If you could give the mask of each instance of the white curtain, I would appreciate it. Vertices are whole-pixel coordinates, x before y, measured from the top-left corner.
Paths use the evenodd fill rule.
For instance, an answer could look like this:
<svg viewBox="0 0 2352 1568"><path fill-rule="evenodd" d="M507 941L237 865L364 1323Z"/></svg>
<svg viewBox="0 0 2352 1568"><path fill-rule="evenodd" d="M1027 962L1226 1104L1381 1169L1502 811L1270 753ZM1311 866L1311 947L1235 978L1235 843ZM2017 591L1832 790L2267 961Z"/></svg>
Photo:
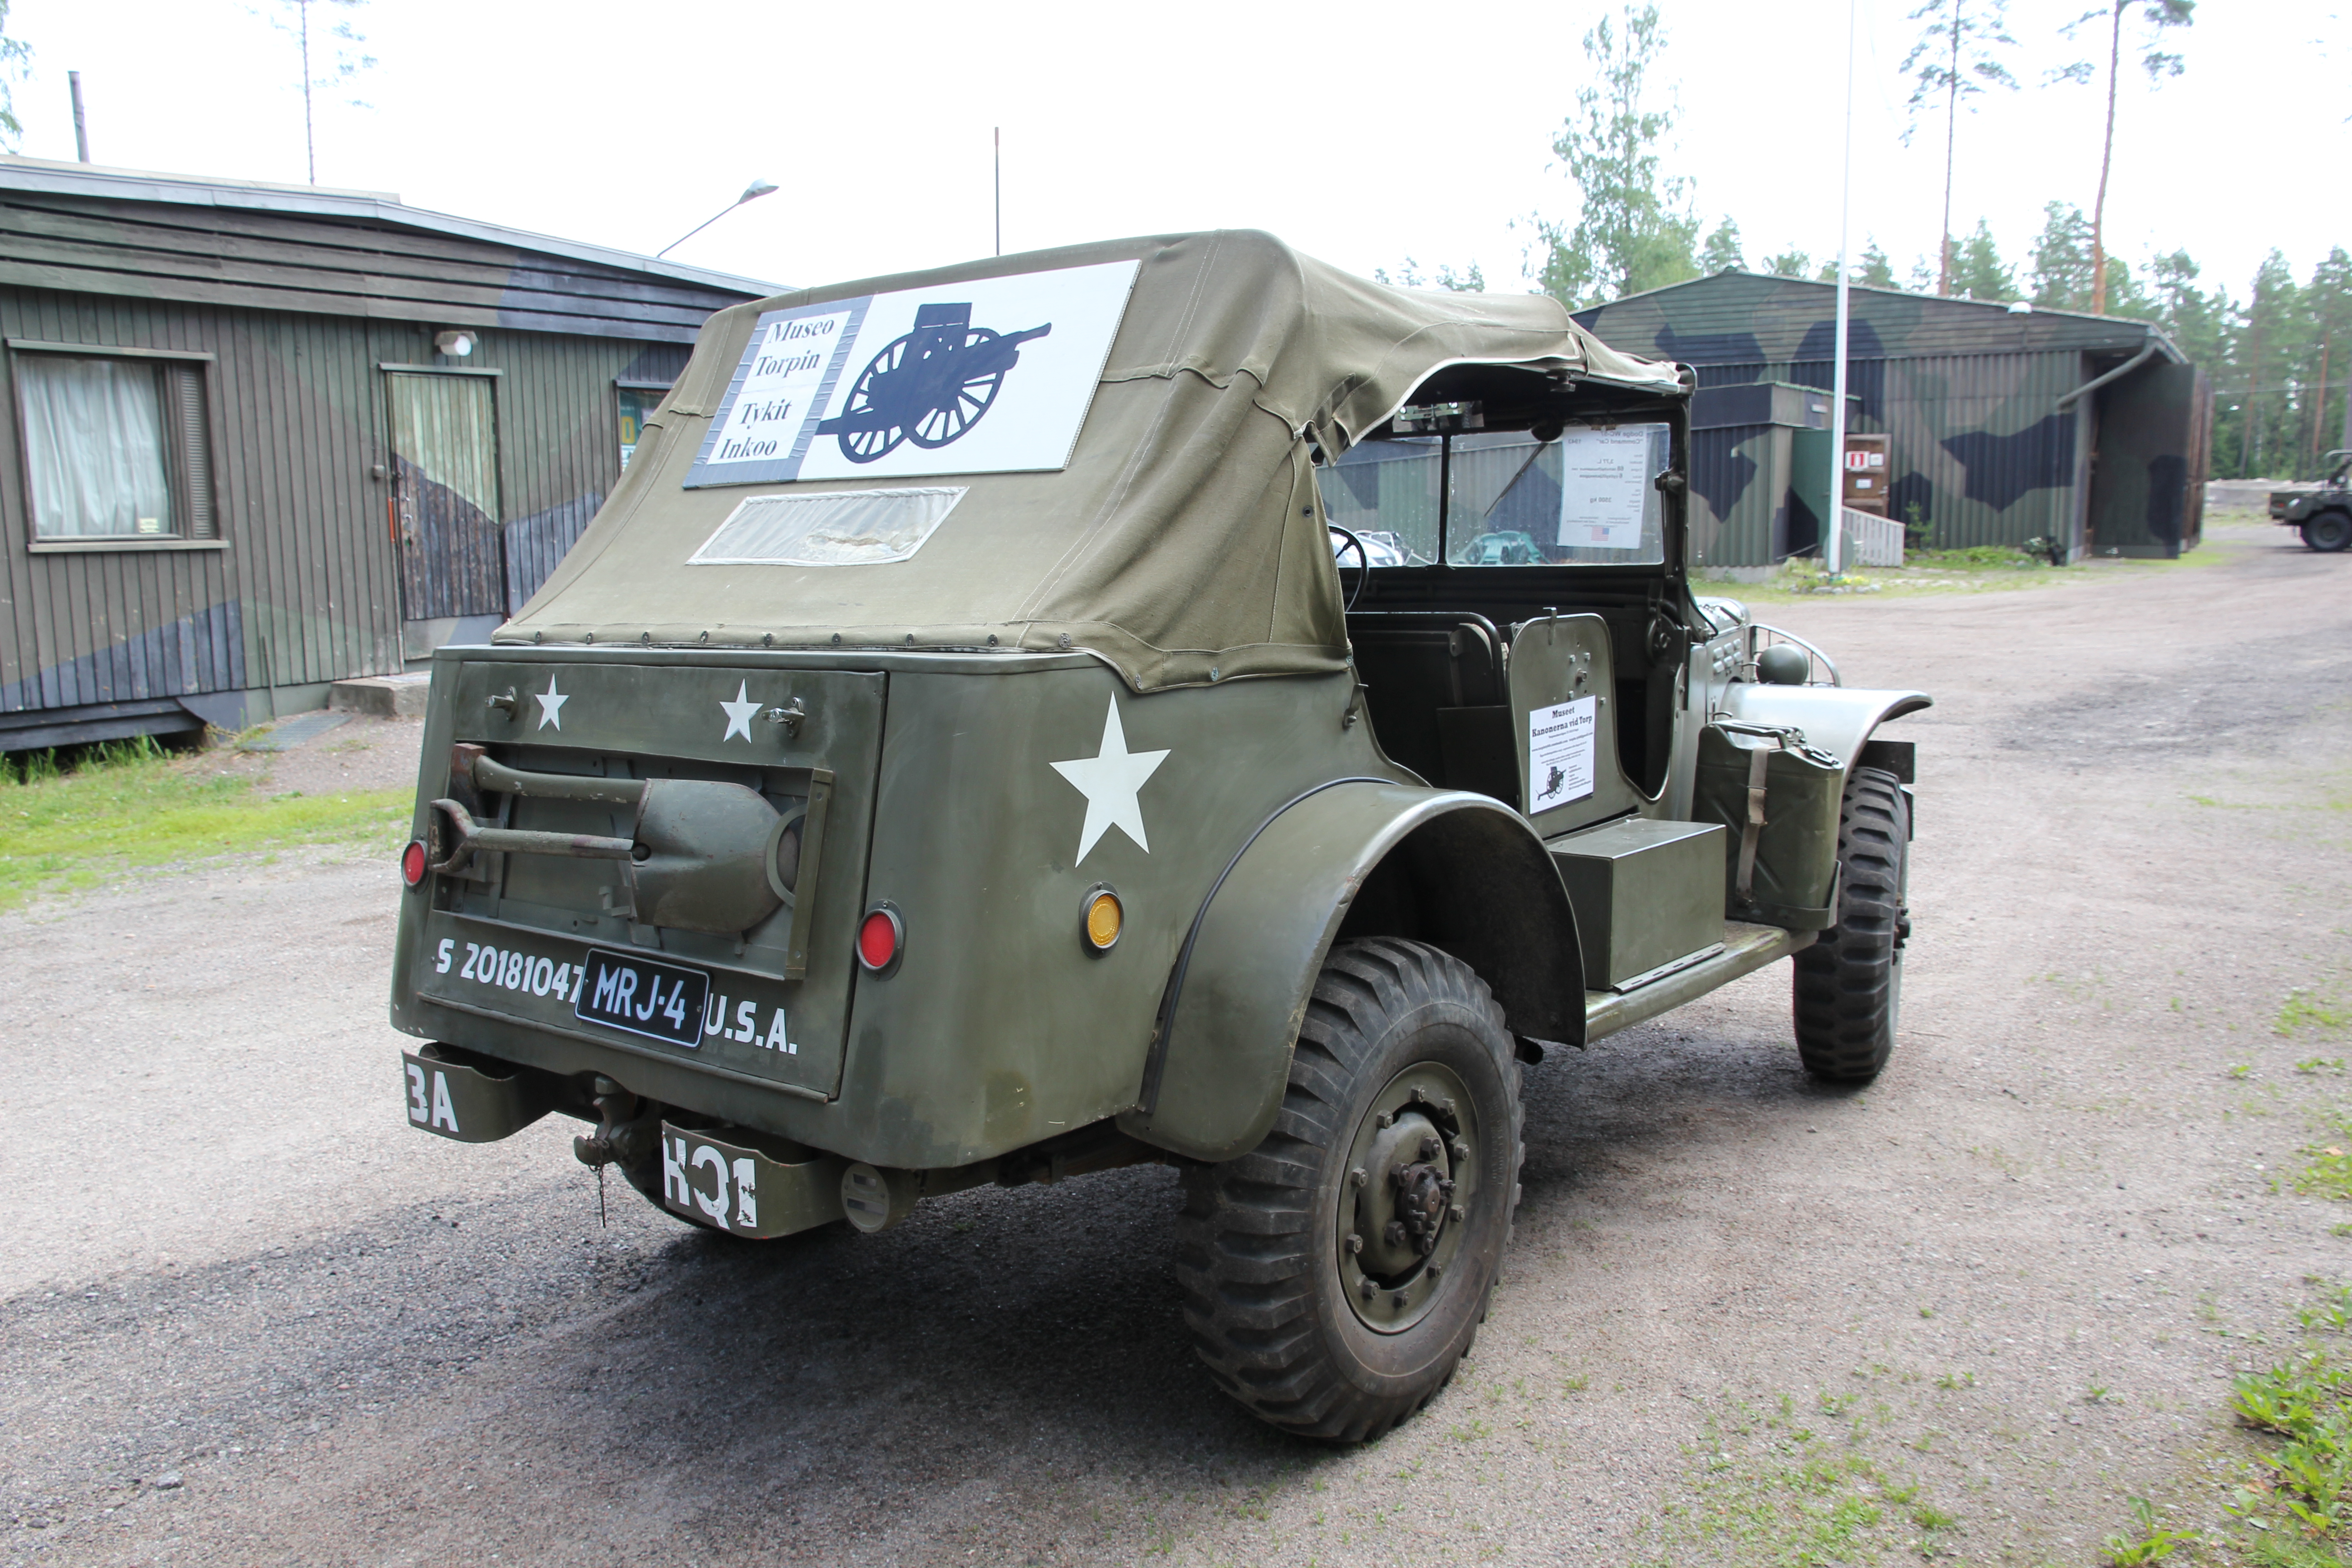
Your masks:
<svg viewBox="0 0 2352 1568"><path fill-rule="evenodd" d="M44 539L176 533L166 472L159 377L152 363L25 353L16 356L18 393L23 405L37 537Z"/></svg>

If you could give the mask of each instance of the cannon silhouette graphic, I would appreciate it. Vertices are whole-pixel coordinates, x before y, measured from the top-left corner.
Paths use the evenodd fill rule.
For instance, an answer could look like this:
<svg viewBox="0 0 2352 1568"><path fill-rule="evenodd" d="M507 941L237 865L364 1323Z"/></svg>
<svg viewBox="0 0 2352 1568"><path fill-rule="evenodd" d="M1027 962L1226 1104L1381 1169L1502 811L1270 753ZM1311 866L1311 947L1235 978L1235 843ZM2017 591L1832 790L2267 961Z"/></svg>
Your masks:
<svg viewBox="0 0 2352 1568"><path fill-rule="evenodd" d="M1019 362L1018 345L1050 333L1051 323L1010 334L971 326L971 303L946 303L919 307L912 331L885 346L859 374L839 416L819 423L816 433L836 437L843 455L854 463L872 463L907 441L925 449L945 447L966 434L991 408L1007 374Z"/></svg>

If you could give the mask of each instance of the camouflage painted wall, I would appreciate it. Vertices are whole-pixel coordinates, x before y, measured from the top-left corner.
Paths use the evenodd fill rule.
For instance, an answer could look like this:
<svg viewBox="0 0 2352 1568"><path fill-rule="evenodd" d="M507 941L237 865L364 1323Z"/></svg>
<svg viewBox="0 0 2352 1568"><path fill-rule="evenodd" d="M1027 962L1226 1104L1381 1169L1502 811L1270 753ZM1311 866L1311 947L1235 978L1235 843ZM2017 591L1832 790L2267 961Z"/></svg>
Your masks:
<svg viewBox="0 0 2352 1568"><path fill-rule="evenodd" d="M1856 288L1852 290L1849 353L1850 424L1855 431L1888 434L1894 468L1890 510L1936 548L2017 543L2034 536L2072 537L2087 510L2084 416L2057 399L2147 347L2153 330L2139 322L2053 312L2016 313L2002 306ZM1578 319L1617 347L1694 364L1703 388L1778 380L1826 390L1832 384L1835 289L1829 285L1730 272L1640 295L1579 314ZM2201 465L2201 453L2181 452L2182 469Z"/></svg>
<svg viewBox="0 0 2352 1568"><path fill-rule="evenodd" d="M388 508L390 488L373 470L391 465L383 363L435 363L429 325L0 287L0 336L11 341L0 404L11 437L0 445L0 713L308 685L401 668L402 609ZM215 542L108 542L58 548L32 540L15 368L24 342L207 354L207 412L219 536ZM574 541L619 475L617 380L666 381L682 368L689 345L488 328L465 366L495 371L500 494L510 602L519 605Z"/></svg>

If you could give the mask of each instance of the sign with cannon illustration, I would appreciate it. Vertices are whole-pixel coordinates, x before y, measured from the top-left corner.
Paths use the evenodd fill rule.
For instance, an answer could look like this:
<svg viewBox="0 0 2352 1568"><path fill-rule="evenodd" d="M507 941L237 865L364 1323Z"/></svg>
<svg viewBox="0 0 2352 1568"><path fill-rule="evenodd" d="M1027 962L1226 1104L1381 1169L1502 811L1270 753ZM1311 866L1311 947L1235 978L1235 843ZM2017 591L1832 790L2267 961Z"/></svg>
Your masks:
<svg viewBox="0 0 2352 1568"><path fill-rule="evenodd" d="M762 312L685 484L689 488L815 479L1058 469L1066 466L1090 403L1138 269L1130 261L962 282L951 288L897 291Z"/></svg>

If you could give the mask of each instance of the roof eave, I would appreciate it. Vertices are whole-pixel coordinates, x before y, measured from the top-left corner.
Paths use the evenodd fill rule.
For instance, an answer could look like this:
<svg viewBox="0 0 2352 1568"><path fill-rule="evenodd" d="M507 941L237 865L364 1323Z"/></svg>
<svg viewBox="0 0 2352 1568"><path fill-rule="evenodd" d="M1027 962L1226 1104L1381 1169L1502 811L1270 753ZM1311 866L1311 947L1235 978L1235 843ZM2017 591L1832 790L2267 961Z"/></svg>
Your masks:
<svg viewBox="0 0 2352 1568"><path fill-rule="evenodd" d="M407 205L395 194L192 176L0 155L0 190L35 191L114 200L155 202L352 219L462 237L528 252L581 261L755 298L765 298L788 290L784 286Z"/></svg>

